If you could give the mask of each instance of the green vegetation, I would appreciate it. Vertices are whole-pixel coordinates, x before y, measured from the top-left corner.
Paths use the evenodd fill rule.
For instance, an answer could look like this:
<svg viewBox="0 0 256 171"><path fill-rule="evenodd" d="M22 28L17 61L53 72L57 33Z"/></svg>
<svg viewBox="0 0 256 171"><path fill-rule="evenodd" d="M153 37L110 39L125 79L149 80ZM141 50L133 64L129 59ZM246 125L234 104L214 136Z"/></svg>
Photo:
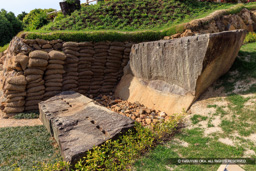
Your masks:
<svg viewBox="0 0 256 171"><path fill-rule="evenodd" d="M7 44L1 47L0 48L0 52L4 52L9 46L9 44Z"/></svg>
<svg viewBox="0 0 256 171"><path fill-rule="evenodd" d="M57 145L50 136L44 126L36 126L34 127L26 127L4 128L0 128L0 170L3 171L15 170L15 169L19 168L22 170L36 170L33 166L40 166L42 162L49 163L53 163L57 160L60 160L60 155L58 149L54 148L53 144Z"/></svg>
<svg viewBox="0 0 256 171"><path fill-rule="evenodd" d="M252 32L249 32L246 37L244 41L244 43L249 43L256 42L256 33Z"/></svg>
<svg viewBox="0 0 256 171"><path fill-rule="evenodd" d="M70 16L65 17L58 13L58 18L41 29L19 34L26 39L34 39L39 38L48 40L61 39L67 41L102 41L106 40L111 41L115 40L118 41L131 41L135 42L148 41L152 41L161 39L165 36L169 36L177 33L181 33L185 30L186 23L194 19L205 17L218 9L226 9L224 13L228 15L240 12L243 8L256 9L256 3L242 4L227 4L200 2L195 0L185 1L154 1L145 0L141 1L133 0L128 1L112 1L96 5L84 6L80 11L76 11ZM120 8L124 8L125 4L129 4L129 3L137 6L138 9L147 9L148 15L135 17L131 17L131 22L135 20L140 23L149 20L151 10L155 12L159 10L158 16L163 16L156 19L154 18L148 24L131 24L130 22L122 23L127 19L122 16L107 9L115 7L114 11ZM181 6L187 6L183 9L190 11L189 15L183 14L181 10L179 14L178 13L179 19L172 20L173 17L168 18L168 22L162 22L165 14L162 11L173 13L178 3ZM113 15L114 20L102 22L105 25L101 25L102 21L105 17L99 17L101 12L107 15ZM83 17L90 15L86 13L92 13L92 22L90 26L85 25L90 19ZM162 4L167 3L171 10L164 10ZM124 11L130 14L133 9L129 8L130 4ZM140 4L144 4L142 3L150 4L146 6ZM193 5L198 6L192 10ZM152 4L156 4L154 9ZM206 10L199 11L204 8ZM117 25L113 23L118 22ZM133 15L137 15L137 13Z"/></svg>
<svg viewBox="0 0 256 171"><path fill-rule="evenodd" d="M9 42L12 38L14 36L19 32L22 30L22 23L15 17L14 13L10 12L5 11L7 10L2 9L0 12L0 46L4 46L5 44L9 43Z"/></svg>
<svg viewBox="0 0 256 171"><path fill-rule="evenodd" d="M17 114L13 117L16 119L35 119L39 118L39 111L34 111L36 112L22 113Z"/></svg>
<svg viewBox="0 0 256 171"><path fill-rule="evenodd" d="M43 27L41 30L100 30L109 30L113 29L118 30L131 31L140 29L144 29L161 28L165 26L171 26L172 24L179 23L184 20L193 18L210 10L220 7L226 7L231 5L224 4L203 2L199 2L196 0L188 0L184 1L170 0L165 0L161 1L155 0L119 0L117 1L109 1L104 3L100 3L95 5L91 5L86 7L82 7L81 10L75 12L59 21L53 22L48 25Z"/></svg>
<svg viewBox="0 0 256 171"><path fill-rule="evenodd" d="M242 46L239 52L238 57L234 63L229 73L226 74L220 78L219 82L223 82L223 84L215 87L218 88L223 85L227 93L231 93L235 88L235 84L240 81L243 80L246 82L253 78L256 79L256 53L255 49L256 43L250 43L243 46ZM254 91L254 88L256 87L251 87L252 89L250 90L250 89L243 93L249 93L248 91ZM233 74L237 72L239 72L239 74Z"/></svg>
<svg viewBox="0 0 256 171"><path fill-rule="evenodd" d="M53 9L35 9L31 11L23 18L24 29L27 30L34 30L38 29L47 24L53 19L55 15L47 15L47 13L52 12L55 10Z"/></svg>
<svg viewBox="0 0 256 171"><path fill-rule="evenodd" d="M195 124L196 124L203 120L205 120L209 117L198 115L194 115L191 119L192 123Z"/></svg>

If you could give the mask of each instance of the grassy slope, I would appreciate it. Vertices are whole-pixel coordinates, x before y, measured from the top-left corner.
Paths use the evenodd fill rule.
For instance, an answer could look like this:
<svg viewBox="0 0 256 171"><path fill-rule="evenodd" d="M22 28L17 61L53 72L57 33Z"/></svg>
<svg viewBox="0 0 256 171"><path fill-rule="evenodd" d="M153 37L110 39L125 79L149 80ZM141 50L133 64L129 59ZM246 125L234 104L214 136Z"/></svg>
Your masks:
<svg viewBox="0 0 256 171"><path fill-rule="evenodd" d="M176 165L170 164L170 158L198 158L239 158L244 157L246 151L251 150L256 152L256 147L255 142L247 138L256 133L256 102L256 84L252 82L256 79L256 43L251 43L243 46L239 53L239 58L237 59L230 72L228 73L218 81L218 84L223 87L228 96L226 97L218 97L213 101L210 100L207 108L212 109L216 112L211 112L205 115L201 114L192 114L191 118L192 128L184 128L181 133L175 136L173 140L164 145L159 146L146 156L136 162L135 166L137 170L170 170L170 168L177 170L186 170L190 171L205 170L217 170L220 165ZM241 87L239 92L234 93L234 90L238 82L247 82L248 85L247 89ZM204 135L204 130L214 128L221 128L222 132L218 132L210 134L207 136ZM228 138L234 142L234 146L225 144L219 141L219 138ZM246 170L256 170L256 165L245 165L241 166ZM216 126L215 118L220 118L220 124ZM222 101L226 101L228 105L220 105ZM206 129L201 125L206 121ZM249 156L250 157L256 158L255 153ZM187 146L185 146L181 142L187 142ZM219 89L219 86L214 88ZM240 85L246 87L247 85Z"/></svg>
<svg viewBox="0 0 256 171"><path fill-rule="evenodd" d="M50 24L42 28L41 30L51 31L56 30L120 30L124 31L147 30L158 30L159 28L168 27L174 24L179 23L185 20L189 20L210 11L215 10L219 8L227 8L233 5L227 4L200 2L196 0L176 1L178 0L161 0L163 1L155 0L119 0L117 1L110 1L105 3L101 3L96 5L91 5L86 7L82 7L80 11L76 11L69 16L59 21Z"/></svg>
<svg viewBox="0 0 256 171"><path fill-rule="evenodd" d="M174 22L166 25L159 25L159 27L154 27L154 26L149 29L135 29L132 31L124 31L116 28L112 29L96 30L89 29L85 30L59 30L51 31L39 30L21 33L17 36L21 36L27 39L36 39L36 38L49 40L60 39L67 41L106 41L104 40L113 41L130 41L134 42L151 41L162 39L164 36L168 36L172 35L176 33L181 33L185 30L186 23L192 20L204 17L208 15L212 12L218 9L226 9L224 14L232 14L240 12L241 8L256 9L256 3L251 3L246 5L242 4L233 5L227 4L218 8L213 9L209 9L208 11L199 12L195 13L195 16L191 18L185 18L181 19L182 17L177 21L171 21ZM74 15L70 21L72 21L74 26L76 24L77 20ZM62 21L69 21L70 17L67 18ZM51 23L48 27L48 30L52 25ZM81 19L81 16L77 17ZM183 15L182 13L178 15ZM132 25L128 27L133 27Z"/></svg>

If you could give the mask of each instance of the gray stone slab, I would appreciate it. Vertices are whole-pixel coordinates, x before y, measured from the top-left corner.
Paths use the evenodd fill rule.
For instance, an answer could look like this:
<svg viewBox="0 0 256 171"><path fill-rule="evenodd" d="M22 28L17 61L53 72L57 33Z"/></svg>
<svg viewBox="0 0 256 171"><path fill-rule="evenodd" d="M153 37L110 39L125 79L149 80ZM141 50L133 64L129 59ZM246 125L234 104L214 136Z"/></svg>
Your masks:
<svg viewBox="0 0 256 171"><path fill-rule="evenodd" d="M39 102L40 115L40 119L46 127L47 129L56 140L60 147L61 153L64 159L69 162L74 163L83 157L87 151L92 149L94 147L102 144L109 139L113 139L134 126L134 122L132 119L111 111L104 107L97 105L93 100L86 97L76 92L68 91L69 92L64 92L49 99L40 103Z"/></svg>

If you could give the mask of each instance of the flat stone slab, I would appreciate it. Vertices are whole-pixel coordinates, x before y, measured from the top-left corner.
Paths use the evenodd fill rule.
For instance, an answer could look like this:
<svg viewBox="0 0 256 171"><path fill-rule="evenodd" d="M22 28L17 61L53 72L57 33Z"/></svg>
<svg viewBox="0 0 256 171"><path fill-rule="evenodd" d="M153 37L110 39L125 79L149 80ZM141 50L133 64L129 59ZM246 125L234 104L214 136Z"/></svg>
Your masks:
<svg viewBox="0 0 256 171"><path fill-rule="evenodd" d="M39 103L40 119L43 123L47 129L56 140L60 147L61 153L65 161L67 161L73 164L84 156L86 152L94 147L102 144L106 141L110 139L114 139L122 133L126 131L134 126L134 121L127 117L111 111L104 107L98 105L91 99L85 96L75 92L71 91L66 91L47 100Z"/></svg>

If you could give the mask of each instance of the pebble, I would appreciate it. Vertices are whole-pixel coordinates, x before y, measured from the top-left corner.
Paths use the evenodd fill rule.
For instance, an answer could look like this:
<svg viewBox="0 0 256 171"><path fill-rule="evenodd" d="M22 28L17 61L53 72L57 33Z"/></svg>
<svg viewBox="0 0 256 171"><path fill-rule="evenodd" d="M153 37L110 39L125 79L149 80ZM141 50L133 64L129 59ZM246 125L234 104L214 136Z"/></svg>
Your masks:
<svg viewBox="0 0 256 171"><path fill-rule="evenodd" d="M140 123L144 126L149 126L153 123L155 124L161 122L162 122L167 120L171 118L164 112L162 111L156 111L148 108L138 102L133 103L119 99L114 98L114 95L113 97L111 93L110 95L100 95L94 98L98 103L108 108L113 111L125 116L129 117L134 120ZM93 97L91 94L89 97Z"/></svg>

